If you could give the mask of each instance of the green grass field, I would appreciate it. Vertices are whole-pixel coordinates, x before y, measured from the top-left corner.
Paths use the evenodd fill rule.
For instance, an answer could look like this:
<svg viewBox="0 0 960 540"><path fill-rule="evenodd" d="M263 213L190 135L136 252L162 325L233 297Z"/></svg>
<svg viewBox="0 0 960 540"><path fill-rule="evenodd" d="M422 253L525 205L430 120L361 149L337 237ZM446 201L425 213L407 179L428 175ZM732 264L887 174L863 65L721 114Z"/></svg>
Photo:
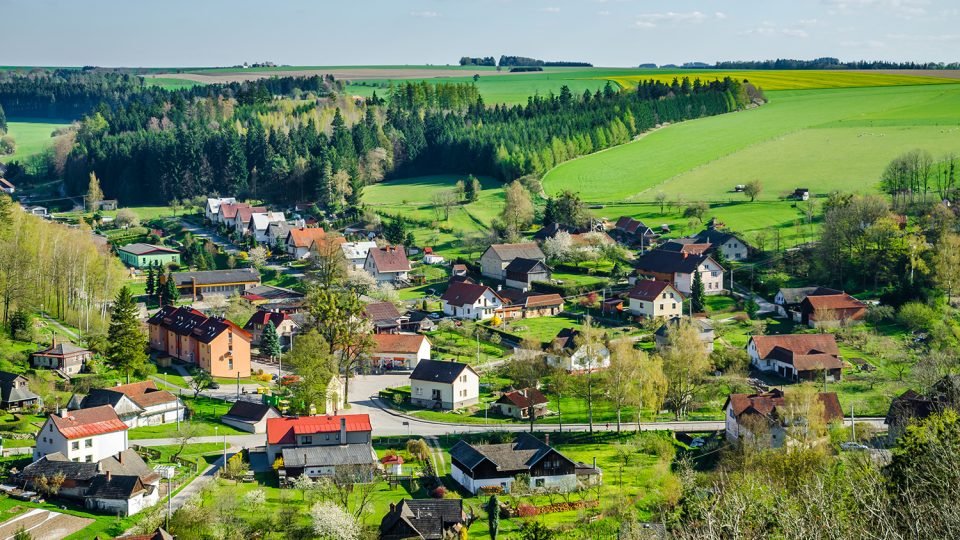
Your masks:
<svg viewBox="0 0 960 540"><path fill-rule="evenodd" d="M16 143L16 152L11 155L0 156L0 161L5 163L16 160L22 160L30 156L41 152L53 141L51 134L56 130L70 124L67 120L36 119L22 118L15 119L10 118L8 122L8 134L13 137Z"/></svg>
<svg viewBox="0 0 960 540"><path fill-rule="evenodd" d="M168 90L176 90L188 88L205 84L200 82L172 77L146 77L144 79L146 86L156 86Z"/></svg>
<svg viewBox="0 0 960 540"><path fill-rule="evenodd" d="M634 142L561 164L544 177L544 188L551 194L570 188L591 201L650 201L660 190L672 198L701 199L717 202L744 201L744 195L732 192L734 185L757 179L765 185L760 200L776 200L796 187L807 187L815 194L837 189L864 191L873 190L885 165L898 154L914 148L924 148L937 155L956 150L960 129L960 84L871 88L769 92L769 104L752 110L691 121L657 130Z"/></svg>

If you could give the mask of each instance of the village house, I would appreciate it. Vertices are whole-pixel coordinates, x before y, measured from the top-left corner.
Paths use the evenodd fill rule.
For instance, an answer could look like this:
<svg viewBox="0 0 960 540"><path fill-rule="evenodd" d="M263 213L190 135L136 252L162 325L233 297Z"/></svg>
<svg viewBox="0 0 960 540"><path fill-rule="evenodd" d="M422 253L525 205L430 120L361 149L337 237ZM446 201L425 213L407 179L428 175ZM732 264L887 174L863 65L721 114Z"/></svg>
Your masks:
<svg viewBox="0 0 960 540"><path fill-rule="evenodd" d="M555 223L553 223L540 229L533 235L533 239L538 242L541 243L551 238L554 238L558 233L563 232L573 235L582 234L588 232L587 228Z"/></svg>
<svg viewBox="0 0 960 540"><path fill-rule="evenodd" d="M888 441L894 443L911 423L920 421L933 414L938 414L949 408L956 409L960 406L960 376L954 375L947 375L934 384L924 395L909 389L897 397L893 399L883 422L888 426Z"/></svg>
<svg viewBox="0 0 960 540"><path fill-rule="evenodd" d="M286 250L288 255L295 259L304 259L310 256L312 246L315 240L323 242L328 241L328 235L323 228L317 227L312 228L302 227L290 228L285 242ZM341 242L345 240L338 237Z"/></svg>
<svg viewBox="0 0 960 540"><path fill-rule="evenodd" d="M224 296L239 295L244 293L249 289L260 284L260 274L255 268L238 268L232 269L183 272L175 272L171 274L175 284L181 294L190 297L195 301L201 299L208 294L216 294ZM165 283L167 276L161 276L161 281Z"/></svg>
<svg viewBox="0 0 960 540"><path fill-rule="evenodd" d="M670 282L644 279L639 279L628 293L628 311L631 315L650 319L660 317L675 317L682 314L684 297Z"/></svg>
<svg viewBox="0 0 960 540"><path fill-rule="evenodd" d="M220 223L220 206L223 204L236 204L236 199L232 197L224 197L222 198L208 198L205 208L205 218L208 222L215 223Z"/></svg>
<svg viewBox="0 0 960 540"><path fill-rule="evenodd" d="M161 246L143 243L135 243L117 248L117 253L122 263L134 268L143 268L151 266L165 266L169 264L180 264L180 254L177 250Z"/></svg>
<svg viewBox="0 0 960 540"><path fill-rule="evenodd" d="M260 212L251 214L245 233L253 237L254 241L258 244L265 244L271 248L275 247L275 243L272 243L268 233L269 226L274 223L286 223L286 218L283 212Z"/></svg>
<svg viewBox="0 0 960 540"><path fill-rule="evenodd" d="M772 372L783 378L794 381L808 380L819 381L825 380L834 381L841 381L843 364L839 356L839 351L833 334L789 334L785 335L751 336L746 347L752 366L761 371Z"/></svg>
<svg viewBox="0 0 960 540"><path fill-rule="evenodd" d="M763 445L773 448L779 448L790 445L787 436L785 415L789 414L788 403L782 390L774 389L768 392L749 394L730 394L723 407L725 414L725 431L727 440L731 442L746 440L754 440L760 436L764 437ZM823 421L827 424L843 420L843 414L836 392L823 392L816 395L823 408Z"/></svg>
<svg viewBox="0 0 960 540"><path fill-rule="evenodd" d="M467 517L463 510L463 499L403 499L398 504L390 503L389 512L383 517L379 529L379 540L437 539L454 538L463 538L461 532L466 525Z"/></svg>
<svg viewBox="0 0 960 540"><path fill-rule="evenodd" d="M467 265L463 264L454 264L451 268L451 277L459 277L463 278L467 277L468 273L468 269Z"/></svg>
<svg viewBox="0 0 960 540"><path fill-rule="evenodd" d="M409 378L411 389L411 404L422 407L446 410L453 410L479 403L479 376L475 370L467 364L458 362L433 360L426 359L419 362Z"/></svg>
<svg viewBox="0 0 960 540"><path fill-rule="evenodd" d="M0 191L8 194L9 195L13 195L15 192L15 186L11 182L4 178L0 176Z"/></svg>
<svg viewBox="0 0 960 540"><path fill-rule="evenodd" d="M585 373L607 368L610 364L610 352L602 343L584 344L578 343L579 331L572 328L563 328L552 341L546 358L548 365L562 368L568 372L575 373Z"/></svg>
<svg viewBox="0 0 960 540"><path fill-rule="evenodd" d="M305 474L312 478L334 475L339 470L362 475L357 481L369 481L379 464L372 446L372 431L369 414L352 414L348 415L287 417L267 419L267 442L266 451L268 463L272 463L279 457L283 457L283 467L280 472L282 481Z"/></svg>
<svg viewBox="0 0 960 540"><path fill-rule="evenodd" d="M551 276L551 272L544 262L536 259L530 259L519 257L512 260L504 269L506 286L515 289L526 290L532 287L534 281L549 282Z"/></svg>
<svg viewBox="0 0 960 540"><path fill-rule="evenodd" d="M774 298L774 303L777 307L777 311L780 316L786 317L792 315L793 321L800 322L801 318L800 307L803 301L809 296L830 295L841 294L841 291L819 286L809 286L811 287L789 288L780 288Z"/></svg>
<svg viewBox="0 0 960 540"><path fill-rule="evenodd" d="M241 208L251 208L248 203L236 203L221 203L218 208L218 216L216 220L216 223L224 228L229 232L236 231L236 218ZM264 209L257 211L266 211Z"/></svg>
<svg viewBox="0 0 960 540"><path fill-rule="evenodd" d="M370 241L359 241L357 242L344 242L340 247L348 264L355 269L362 269L366 260L369 250L378 248L376 242Z"/></svg>
<svg viewBox="0 0 960 540"><path fill-rule="evenodd" d="M710 244L708 254L718 250L725 259L732 261L741 261L747 259L750 253L750 245L740 237L733 233L724 231L710 227L691 237L697 244Z"/></svg>
<svg viewBox="0 0 960 540"><path fill-rule="evenodd" d="M681 238L677 239L672 239L662 243L657 248L662 250L687 253L693 255L700 255L711 252L712 244L708 243L699 243L696 239L690 238Z"/></svg>
<svg viewBox="0 0 960 540"><path fill-rule="evenodd" d="M534 411L534 418L540 418L547 414L549 401L541 391L535 388L525 388L504 393L495 403L500 414L520 420L529 420L531 409Z"/></svg>
<svg viewBox="0 0 960 540"><path fill-rule="evenodd" d="M545 263L546 257L535 242L504 244L493 244L482 254L480 260L481 272L484 277L502 281L506 279L506 268L514 259L521 258L533 260Z"/></svg>
<svg viewBox="0 0 960 540"><path fill-rule="evenodd" d="M279 418L280 414L274 407L266 403L260 403L243 400L239 400L234 403L226 414L220 417L220 421L225 424L246 432L258 434L266 433L267 421L272 418Z"/></svg>
<svg viewBox="0 0 960 540"><path fill-rule="evenodd" d="M185 307L164 306L147 321L150 347L167 355L198 367L215 377L249 377L251 372L250 357L251 335L231 321L217 317L208 317L196 310Z"/></svg>
<svg viewBox="0 0 960 540"><path fill-rule="evenodd" d="M87 409L71 411L63 407L59 414L50 414L36 435L33 459L36 460L48 454L59 452L71 461L92 463L128 449L127 426L109 405L104 405Z"/></svg>
<svg viewBox="0 0 960 540"><path fill-rule="evenodd" d="M276 252L287 253L286 240L292 227L287 221L276 221L268 224L266 234L266 239L264 243L272 248Z"/></svg>
<svg viewBox="0 0 960 540"><path fill-rule="evenodd" d="M564 299L557 293L541 293L529 291L520 291L513 289L503 289L496 292L504 303L503 313L503 320L531 318L556 315L561 313L564 308Z"/></svg>
<svg viewBox="0 0 960 540"><path fill-rule="evenodd" d="M704 290L707 295L721 294L723 290L724 269L709 255L694 255L683 252L675 252L656 249L644 254L637 259L634 265L639 276L648 276L657 280L670 282L678 292L688 296L691 292L695 273L699 272L704 285Z"/></svg>
<svg viewBox="0 0 960 540"><path fill-rule="evenodd" d="M241 297L255 306L264 311L280 311L290 313L296 313L300 311L303 305L305 297L304 293L290 289L268 285L261 284L246 289Z"/></svg>
<svg viewBox="0 0 960 540"><path fill-rule="evenodd" d="M846 325L862 319L866 314L866 304L846 293L838 293L840 294L808 296L800 303L801 323L814 328L827 328Z"/></svg>
<svg viewBox="0 0 960 540"><path fill-rule="evenodd" d="M708 353L713 352L714 348L715 331L711 322L708 318L695 317L691 318L687 318L679 316L675 316L668 320L655 331L654 336L657 349L665 347L669 343L670 333L673 329L677 328L682 321L688 321L696 327L701 342Z"/></svg>
<svg viewBox="0 0 960 540"><path fill-rule="evenodd" d="M400 285L408 281L408 275L411 269L411 265L406 255L406 249L400 245L373 248L369 250L363 266L366 271L371 274L378 283L390 283L396 285Z"/></svg>
<svg viewBox="0 0 960 540"><path fill-rule="evenodd" d="M421 361L431 359L431 344L428 338L421 334L381 333L373 335L374 347L369 353L371 365L380 369L401 370L411 370L416 368Z"/></svg>
<svg viewBox="0 0 960 540"><path fill-rule="evenodd" d="M290 314L285 312L258 310L251 317L244 326L243 329L251 334L251 343L259 347L263 332L269 323L272 323L279 338L280 346L282 350L288 350L292 347L295 335L299 333L301 327L293 318Z"/></svg>
<svg viewBox="0 0 960 540"><path fill-rule="evenodd" d="M530 489L556 489L562 491L571 491L576 489L577 485L576 463L543 441L527 433L521 433L514 442L499 444L472 444L461 440L450 449L451 467L451 477L467 491L475 496L484 487L498 487L508 494L519 475L527 475Z"/></svg>
<svg viewBox="0 0 960 540"><path fill-rule="evenodd" d="M390 302L374 302L364 306L364 315L371 321L375 333L395 333L399 331L401 327L409 319L403 316L394 304Z"/></svg>
<svg viewBox="0 0 960 540"><path fill-rule="evenodd" d="M633 246L638 246L642 252L654 246L657 239L657 234L648 226L641 221L632 218L628 216L621 216L614 225L613 234L617 236L621 242Z"/></svg>
<svg viewBox="0 0 960 540"><path fill-rule="evenodd" d="M452 281L440 299L442 304L443 313L448 316L463 319L478 320L486 320L491 318L504 307L504 300L500 295L488 286L473 283L469 281Z"/></svg>
<svg viewBox="0 0 960 540"><path fill-rule="evenodd" d="M81 373L86 363L93 359L93 353L85 348L79 347L68 341L57 342L54 335L52 346L31 354L31 365L36 368L56 370L61 372L68 377Z"/></svg>
<svg viewBox="0 0 960 540"><path fill-rule="evenodd" d="M166 424L184 420L186 408L177 396L168 391L158 389L155 382L151 380L120 385L99 389L93 389L85 396L74 394L66 405L69 410L88 409L105 405L112 407L120 419L130 428Z"/></svg>
<svg viewBox="0 0 960 540"><path fill-rule="evenodd" d="M228 222L228 226L231 233L239 237L244 235L247 231L253 218L251 217L258 213L265 213L268 211L266 207L252 207L247 205L239 207L236 212L232 221Z"/></svg>
<svg viewBox="0 0 960 540"><path fill-rule="evenodd" d="M22 375L4 371L0 371L0 409L11 412L15 412L43 404L41 398L36 394L29 390L28 385L28 379Z"/></svg>

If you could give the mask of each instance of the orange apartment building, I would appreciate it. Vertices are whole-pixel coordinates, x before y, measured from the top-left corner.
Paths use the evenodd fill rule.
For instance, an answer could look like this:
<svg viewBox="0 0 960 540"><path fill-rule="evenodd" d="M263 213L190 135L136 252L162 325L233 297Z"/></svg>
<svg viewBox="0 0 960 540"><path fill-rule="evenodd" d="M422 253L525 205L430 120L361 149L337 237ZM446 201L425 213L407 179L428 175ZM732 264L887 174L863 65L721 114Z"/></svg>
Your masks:
<svg viewBox="0 0 960 540"><path fill-rule="evenodd" d="M251 373L251 358L250 354L251 334L229 320L217 317L208 317L196 310L185 307L164 306L148 320L150 347L187 363L194 364L215 377L249 377Z"/></svg>

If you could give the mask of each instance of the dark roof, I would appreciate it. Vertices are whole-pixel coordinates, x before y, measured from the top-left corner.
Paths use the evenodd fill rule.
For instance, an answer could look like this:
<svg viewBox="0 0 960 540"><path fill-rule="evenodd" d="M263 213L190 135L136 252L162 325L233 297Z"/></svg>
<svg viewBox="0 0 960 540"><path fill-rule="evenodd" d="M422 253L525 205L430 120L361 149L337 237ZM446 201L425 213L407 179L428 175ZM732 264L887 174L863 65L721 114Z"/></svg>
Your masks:
<svg viewBox="0 0 960 540"><path fill-rule="evenodd" d="M692 273L697 270L702 263L709 259L715 263L708 255L702 254L698 255L681 252L675 252L656 249L648 252L637 259L634 265L638 270L643 271L662 273Z"/></svg>
<svg viewBox="0 0 960 540"><path fill-rule="evenodd" d="M380 533L380 538L389 540L404 538L418 537L429 540L438 540L444 537L444 532L457 524L465 524L465 515L463 511L463 499L405 499L396 505L384 516L379 529Z"/></svg>
<svg viewBox="0 0 960 540"><path fill-rule="evenodd" d="M735 239L748 246L747 242L743 240L734 233L708 228L698 233L691 238L695 239L698 243L722 244L732 239Z"/></svg>
<svg viewBox="0 0 960 540"><path fill-rule="evenodd" d="M46 349L34 353L34 355L43 356L64 356L87 353L91 352L68 341L63 342L58 342Z"/></svg>
<svg viewBox="0 0 960 540"><path fill-rule="evenodd" d="M285 320L292 320L289 314L282 312L278 312L258 310L248 321L244 326L244 329L248 331L252 330L257 326L266 326L268 322L273 322L274 328L278 328Z"/></svg>
<svg viewBox="0 0 960 540"><path fill-rule="evenodd" d="M260 276L258 270L251 268L216 270L185 272L179 272L171 273L174 281L178 287L184 287L189 286L194 282L198 285L215 285L229 283L260 283Z"/></svg>
<svg viewBox="0 0 960 540"><path fill-rule="evenodd" d="M469 280L465 281L451 281L447 289L441 297L441 301L446 301L448 304L456 306L473 305L488 290L494 293L495 296L499 297L499 295L487 286L473 283Z"/></svg>
<svg viewBox="0 0 960 540"><path fill-rule="evenodd" d="M89 487L86 493L87 498L126 500L130 499L138 493L147 489L144 485L139 476L133 475L110 475L102 474L94 478Z"/></svg>
<svg viewBox="0 0 960 540"><path fill-rule="evenodd" d="M524 433L519 436L515 442L500 444L483 444L473 445L462 440L457 443L450 451L450 456L471 470L475 468L486 459L493 464L498 472L509 472L529 470L545 456L552 451L574 463L573 462L546 444L530 434Z"/></svg>
<svg viewBox="0 0 960 540"><path fill-rule="evenodd" d="M539 260L535 259L530 259L521 257L517 257L510 262L505 268L505 272L512 273L528 274L539 268L543 272L548 271L548 270L545 264Z"/></svg>
<svg viewBox="0 0 960 540"><path fill-rule="evenodd" d="M371 444L346 444L344 445L320 446L308 446L292 448L286 448L282 450L283 463L285 468L320 467L329 466L358 465L375 465L377 461Z"/></svg>
<svg viewBox="0 0 960 540"><path fill-rule="evenodd" d="M578 234L586 232L588 231L584 228L557 223L553 223L542 228L533 235L533 239L537 241L544 241L555 236L560 232L566 232L570 234Z"/></svg>
<svg viewBox="0 0 960 540"><path fill-rule="evenodd" d="M450 361L428 360L421 360L409 377L412 380L418 380L445 383L453 383L462 372L467 369L474 371L468 364Z"/></svg>
<svg viewBox="0 0 960 540"><path fill-rule="evenodd" d="M709 335L714 330L712 324L709 319L703 318L685 318L685 319L693 322L699 329L702 339L706 338L710 340ZM677 327L684 318L676 316L669 319L655 331L655 335L662 338L666 338L669 334L672 328Z"/></svg>
<svg viewBox="0 0 960 540"><path fill-rule="evenodd" d="M670 282L645 279L638 279L633 287L628 294L629 298L647 301L652 301L658 298L668 287L678 294L681 300L683 297Z"/></svg>
<svg viewBox="0 0 960 540"><path fill-rule="evenodd" d="M545 256L539 247L535 242L528 242L526 243L500 244L493 244L487 249L492 251L497 255L501 261L511 261L516 258L521 257L521 258L545 260Z"/></svg>
<svg viewBox="0 0 960 540"><path fill-rule="evenodd" d="M166 247L143 243L132 243L118 248L118 251L126 252L138 256L156 253L179 254L179 251Z"/></svg>
<svg viewBox="0 0 960 540"><path fill-rule="evenodd" d="M235 402L225 416L239 421L250 422L258 422L262 420L273 407L269 404L252 402L241 400Z"/></svg>
<svg viewBox="0 0 960 540"><path fill-rule="evenodd" d="M204 343L209 343L227 329L232 328L235 333L249 340L251 336L248 332L229 320L216 317L207 317L202 313L194 309L186 307L175 308L171 306L165 306L147 320L149 325L158 325L179 335L190 336Z"/></svg>
<svg viewBox="0 0 960 540"><path fill-rule="evenodd" d="M820 289L824 289L825 288L814 286L809 287L791 288L781 288L779 291L780 295L784 297L784 303L788 305L793 304L800 304L808 295L813 294Z"/></svg>
<svg viewBox="0 0 960 540"><path fill-rule="evenodd" d="M398 320L401 316L400 312L394 304L390 302L377 302L368 304L364 308L364 313L374 324L381 323L386 323L397 324Z"/></svg>
<svg viewBox="0 0 960 540"><path fill-rule="evenodd" d="M580 332L573 328L564 328L559 331L557 335L552 341L553 347L559 349L567 349L572 350L576 348L576 344L575 341Z"/></svg>
<svg viewBox="0 0 960 540"><path fill-rule="evenodd" d="M42 457L38 460L24 467L23 472L23 476L27 478L34 478L42 476L50 477L61 472L68 479L79 481L89 481L99 474L98 463L72 462L60 452L56 452Z"/></svg>
<svg viewBox="0 0 960 540"><path fill-rule="evenodd" d="M39 399L39 396L35 394L25 386L15 387L14 384L19 378L24 380L20 382L27 382L27 379L21 375L9 372L0 371L0 400L4 403L19 403Z"/></svg>
<svg viewBox="0 0 960 540"><path fill-rule="evenodd" d="M173 536L162 528L158 528L152 533L138 535L117 537L116 540L174 540Z"/></svg>
<svg viewBox="0 0 960 540"><path fill-rule="evenodd" d="M244 292L244 296L256 296L262 299L272 300L289 299L301 299L305 297L304 293L285 288L262 284L248 288Z"/></svg>
<svg viewBox="0 0 960 540"><path fill-rule="evenodd" d="M109 471L113 475L118 475L137 476L145 483L150 483L158 480L160 475L146 464L134 449L127 449L115 455L101 459L98 463L100 471L104 473Z"/></svg>

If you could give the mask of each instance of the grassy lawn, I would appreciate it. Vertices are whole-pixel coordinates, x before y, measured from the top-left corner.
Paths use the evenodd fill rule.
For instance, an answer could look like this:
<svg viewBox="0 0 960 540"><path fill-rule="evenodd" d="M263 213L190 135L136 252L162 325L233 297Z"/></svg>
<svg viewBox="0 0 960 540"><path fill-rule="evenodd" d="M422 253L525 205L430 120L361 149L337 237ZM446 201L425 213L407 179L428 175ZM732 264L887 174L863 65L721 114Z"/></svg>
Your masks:
<svg viewBox="0 0 960 540"><path fill-rule="evenodd" d="M575 273L559 271L552 273L552 279L561 282L565 285L587 286L599 289L605 287L609 282L608 278L601 275L590 275L587 273L592 265L587 265L585 262L582 268L583 273Z"/></svg>
<svg viewBox="0 0 960 540"><path fill-rule="evenodd" d="M167 367L157 366L157 376L169 384L175 386L185 389L190 389L189 385L184 377L180 375L179 371L172 367ZM192 395L192 390L189 394Z"/></svg>
<svg viewBox="0 0 960 540"><path fill-rule="evenodd" d="M40 153L53 142L52 133L56 130L71 124L69 120L18 118L8 118L8 135L14 138L16 145L15 153L10 155L0 155L0 162L5 163L16 160L21 161L30 156Z"/></svg>
<svg viewBox="0 0 960 540"><path fill-rule="evenodd" d="M435 298L441 296L446 290L449 284L447 281L432 283L420 286L401 289L397 290L400 300L406 300L429 298Z"/></svg>
<svg viewBox="0 0 960 540"><path fill-rule="evenodd" d="M452 358L458 361L475 364L477 360L477 340L472 334L471 330L466 336L451 330L440 329L427 333L434 347L440 356L446 359ZM509 353L508 349L501 345L490 342L484 339L479 339L480 363L484 362L492 357L500 358Z"/></svg>
<svg viewBox="0 0 960 540"><path fill-rule="evenodd" d="M583 327L582 317L577 315L583 314L581 308L576 308L575 313L569 311L555 316L549 316L516 320L505 323L500 329L513 335L520 339L531 339L544 343L549 343L556 337L559 331L565 328L572 328L580 331ZM621 324L600 320L595 318L594 322L612 339L633 335L643 332L640 328L629 323ZM591 311L596 315L596 310Z"/></svg>
<svg viewBox="0 0 960 540"><path fill-rule="evenodd" d="M184 403L194 412L194 416L187 421L198 427L198 436L229 435L237 435L247 433L221 423L218 419L229 410L232 404L224 401L212 399L201 396L193 399L192 394L184 393ZM130 429L128 432L130 440L141 439L176 437L178 432L176 423L141 427Z"/></svg>
<svg viewBox="0 0 960 540"><path fill-rule="evenodd" d="M873 191L882 170L890 160L906 148L924 147L936 156L954 150L957 133L956 115L960 109L960 84L932 85L809 90L788 90L767 92L770 103L756 109L685 122L653 132L637 141L565 163L548 172L542 183L549 194L571 189L591 202L650 201L657 192L665 192L669 199L701 199L713 202L744 201L743 195L732 191L734 185L757 179L765 186L759 200L776 200L801 185L820 195L835 189ZM688 152L675 152L676 148L687 146L691 140L699 143Z"/></svg>

